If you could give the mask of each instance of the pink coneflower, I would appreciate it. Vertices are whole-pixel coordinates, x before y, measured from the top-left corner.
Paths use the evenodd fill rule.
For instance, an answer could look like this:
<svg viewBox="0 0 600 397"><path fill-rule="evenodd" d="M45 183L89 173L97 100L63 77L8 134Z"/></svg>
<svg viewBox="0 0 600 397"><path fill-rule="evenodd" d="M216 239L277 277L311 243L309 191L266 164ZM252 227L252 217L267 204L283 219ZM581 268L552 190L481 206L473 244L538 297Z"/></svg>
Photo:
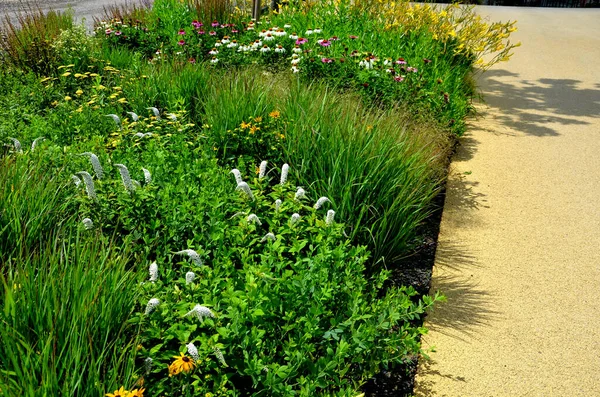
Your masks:
<svg viewBox="0 0 600 397"><path fill-rule="evenodd" d="M219 21L218 23L215 19L211 24L212 27L216 27L220 26Z"/></svg>
<svg viewBox="0 0 600 397"><path fill-rule="evenodd" d="M191 57L193 58L189 58L188 61L190 64L195 64L196 62L195 58Z"/></svg>
<svg viewBox="0 0 600 397"><path fill-rule="evenodd" d="M198 29L203 26L203 23L200 22L196 20L195 19L192 23L192 26L196 29Z"/></svg>
<svg viewBox="0 0 600 397"><path fill-rule="evenodd" d="M404 80L404 76L395 76L394 79L397 82L402 82Z"/></svg>
<svg viewBox="0 0 600 397"><path fill-rule="evenodd" d="M348 37L352 40L355 40L359 38L357 37L359 36L351 35Z"/></svg>
<svg viewBox="0 0 600 397"><path fill-rule="evenodd" d="M110 35L112 32L112 30L110 29L106 29L105 32L106 35Z"/></svg>
<svg viewBox="0 0 600 397"><path fill-rule="evenodd" d="M232 29L231 32L233 33L237 33L240 32L236 29Z"/></svg>
<svg viewBox="0 0 600 397"><path fill-rule="evenodd" d="M331 46L331 41L325 39L323 40L318 40L318 42L321 46L326 47Z"/></svg>
<svg viewBox="0 0 600 397"><path fill-rule="evenodd" d="M215 31L211 31L210 30L209 35L214 36L216 35L216 32Z"/></svg>
<svg viewBox="0 0 600 397"><path fill-rule="evenodd" d="M418 69L413 67L408 67L406 68L407 72L417 73L418 71Z"/></svg>
<svg viewBox="0 0 600 397"><path fill-rule="evenodd" d="M181 46L185 45L185 41L183 40L179 40L177 44Z"/></svg>
<svg viewBox="0 0 600 397"><path fill-rule="evenodd" d="M205 32L204 30L203 30L198 30L197 33L201 35L206 33Z"/></svg>
<svg viewBox="0 0 600 397"><path fill-rule="evenodd" d="M431 63L432 61L431 59L423 58L423 62L426 64Z"/></svg>
<svg viewBox="0 0 600 397"><path fill-rule="evenodd" d="M332 63L333 61L333 59L327 58L323 58L321 59L322 63Z"/></svg>
<svg viewBox="0 0 600 397"><path fill-rule="evenodd" d="M181 29L178 31L178 35L185 35L186 33L184 29Z"/></svg>
<svg viewBox="0 0 600 397"><path fill-rule="evenodd" d="M395 61L396 64L400 64L400 65L404 64L408 64L407 63L404 58L397 58L399 59Z"/></svg>
<svg viewBox="0 0 600 397"><path fill-rule="evenodd" d="M336 36L334 36L330 38L330 41L336 41L340 39Z"/></svg>
<svg viewBox="0 0 600 397"><path fill-rule="evenodd" d="M300 38L297 39L295 43L297 45L302 45L308 42L309 41L305 38L300 37Z"/></svg>
<svg viewBox="0 0 600 397"><path fill-rule="evenodd" d="M115 31L115 35L118 36L119 36L123 33L120 31Z"/></svg>

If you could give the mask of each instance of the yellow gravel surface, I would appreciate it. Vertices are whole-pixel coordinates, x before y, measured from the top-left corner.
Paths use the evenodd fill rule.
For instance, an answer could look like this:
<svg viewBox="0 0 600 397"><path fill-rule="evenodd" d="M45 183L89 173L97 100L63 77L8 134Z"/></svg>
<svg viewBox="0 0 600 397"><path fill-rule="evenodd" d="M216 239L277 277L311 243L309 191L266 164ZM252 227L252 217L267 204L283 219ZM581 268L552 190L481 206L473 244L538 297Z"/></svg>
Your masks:
<svg viewBox="0 0 600 397"><path fill-rule="evenodd" d="M435 348L430 361L421 360L415 392L416 396L576 396L587 397L600 396L600 111L600 10L478 7L478 12L495 20L517 19L519 29L514 38L523 42L510 62L498 65L478 79L487 104L480 107L482 114L462 140L462 145L453 159L434 270L432 291L439 290L447 295L447 302L439 305L425 321L431 332L423 338L424 348Z"/></svg>

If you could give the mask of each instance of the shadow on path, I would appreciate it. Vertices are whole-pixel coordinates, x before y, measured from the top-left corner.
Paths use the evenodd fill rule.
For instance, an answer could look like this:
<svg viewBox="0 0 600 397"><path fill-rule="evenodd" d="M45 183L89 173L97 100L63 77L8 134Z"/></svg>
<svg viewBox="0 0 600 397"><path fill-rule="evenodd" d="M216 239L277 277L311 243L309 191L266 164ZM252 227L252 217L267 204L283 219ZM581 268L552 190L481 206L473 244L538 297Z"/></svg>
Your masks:
<svg viewBox="0 0 600 397"><path fill-rule="evenodd" d="M495 116L496 120L505 126L529 135L542 137L560 135L557 130L551 124L570 125L586 125L591 123L581 118L600 118L600 84L595 84L595 88L580 88L581 81L572 79L559 79L541 78L533 81L519 78L519 74L502 69L487 71L479 76L478 80L481 91L485 93L484 100L489 106L501 110Z"/></svg>

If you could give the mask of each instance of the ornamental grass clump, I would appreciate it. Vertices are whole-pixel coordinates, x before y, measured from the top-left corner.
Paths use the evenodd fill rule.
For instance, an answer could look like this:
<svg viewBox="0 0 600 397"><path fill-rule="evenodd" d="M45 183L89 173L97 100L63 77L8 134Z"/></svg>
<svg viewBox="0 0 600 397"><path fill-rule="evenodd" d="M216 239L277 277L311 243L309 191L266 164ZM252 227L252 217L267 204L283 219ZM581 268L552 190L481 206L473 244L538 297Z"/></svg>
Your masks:
<svg viewBox="0 0 600 397"><path fill-rule="evenodd" d="M229 215L221 219L220 234L213 230L212 239L199 238L207 246L205 252L210 256L211 266L198 269L198 276L191 272L193 263L167 262L159 283L141 283L140 312L148 311L148 298L160 299L161 309L146 316L134 315L131 320L140 330L138 361L148 394L172 395L181 387L196 395L214 394L259 396L267 389L272 396L312 395L317 396L360 394L360 385L380 370L400 363L419 352L418 338L425 330L412 325L435 300L426 296L419 301L411 288L382 288L390 273L384 271L366 272L369 254L365 247L353 245L343 234L345 224L336 222L334 210L326 211L295 199L297 191L291 173L285 185L266 176L268 184L258 178L252 184L255 200L250 202L242 196L233 196L222 204ZM154 364L149 374L145 367L145 360L151 356ZM262 220L248 228L248 222L256 217ZM274 210L273 199L280 202L279 211ZM288 219L302 218L292 226ZM230 215L251 213L248 217Z"/></svg>

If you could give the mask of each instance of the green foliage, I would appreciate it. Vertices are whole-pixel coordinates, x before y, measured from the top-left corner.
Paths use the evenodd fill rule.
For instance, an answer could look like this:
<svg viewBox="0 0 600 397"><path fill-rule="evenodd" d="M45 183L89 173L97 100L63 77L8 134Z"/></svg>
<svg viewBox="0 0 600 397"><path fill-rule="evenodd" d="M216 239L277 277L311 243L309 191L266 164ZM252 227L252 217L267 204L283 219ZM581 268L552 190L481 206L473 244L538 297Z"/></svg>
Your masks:
<svg viewBox="0 0 600 397"><path fill-rule="evenodd" d="M204 262L202 266L184 260L158 262L158 279L143 286L145 299L140 302L142 312L130 320L142 328L139 363L150 357L153 361L152 369L146 378L150 394L195 395L209 393L224 395L244 390L251 395L265 394L275 396L348 395L382 367L401 362L408 355L418 352L418 337L424 330L409 325L408 321L418 319L432 302L414 304L410 299L416 293L411 289L392 290L382 294L382 286L389 273L382 271L369 278L363 277L368 254L364 247L353 246L342 236L343 224L325 222L325 209L316 210L303 199L296 200L288 185L267 189L265 181L256 179L253 185L254 202L243 193L234 202L226 202L227 214L235 214L216 224L210 238L189 242L185 248L194 249ZM199 351L195 368L192 372L168 375L167 367L180 352L186 353L189 342ZM201 305L214 314L199 319L194 316L194 305ZM151 297L162 302L156 307L145 308ZM193 282L186 282L186 274L189 270L196 274ZM278 199L283 200L279 210L274 201ZM299 220L293 221L293 213L301 214ZM231 391L223 394L223 384ZM273 233L271 240L265 233Z"/></svg>

